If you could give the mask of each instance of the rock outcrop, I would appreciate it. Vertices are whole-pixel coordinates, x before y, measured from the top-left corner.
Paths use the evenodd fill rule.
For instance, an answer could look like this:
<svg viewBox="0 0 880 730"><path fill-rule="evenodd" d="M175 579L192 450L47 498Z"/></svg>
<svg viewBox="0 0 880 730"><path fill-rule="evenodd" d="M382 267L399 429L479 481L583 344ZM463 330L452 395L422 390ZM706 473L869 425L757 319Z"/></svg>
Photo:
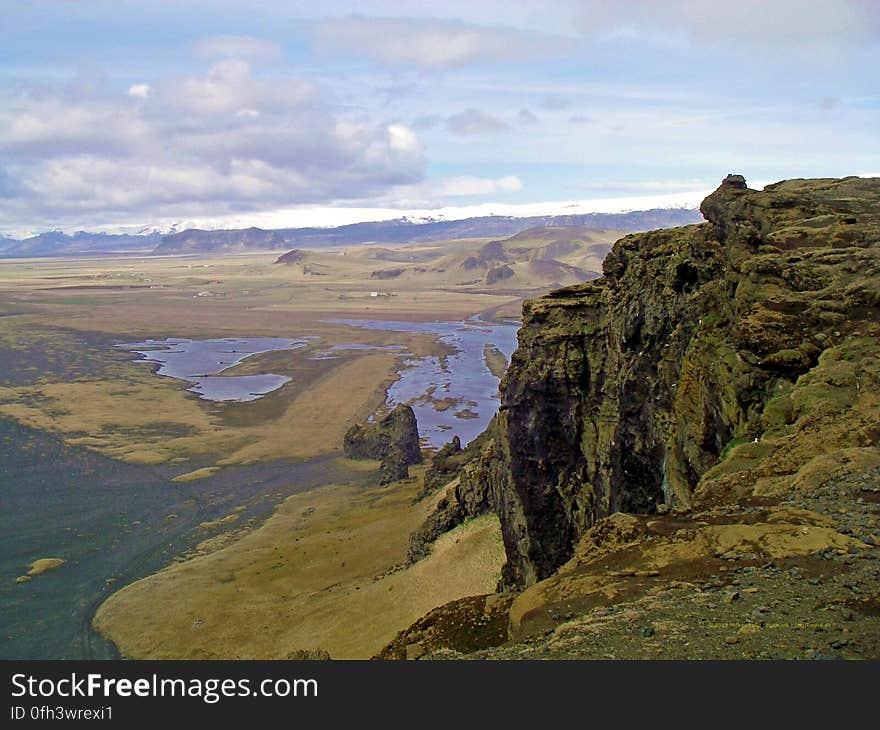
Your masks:
<svg viewBox="0 0 880 730"><path fill-rule="evenodd" d="M381 483L386 484L408 477L408 465L421 463L422 459L416 418L410 406L398 404L394 409L374 422L354 425L345 434L343 444L343 452L348 458L380 460Z"/></svg>
<svg viewBox="0 0 880 730"><path fill-rule="evenodd" d="M509 278L513 277L514 273L510 266L505 264L501 266L490 269L487 273L485 278L486 284L490 285Z"/></svg>
<svg viewBox="0 0 880 730"><path fill-rule="evenodd" d="M372 279L384 280L397 278L407 270L403 268L394 268L390 269L378 270L371 272L370 277Z"/></svg>
<svg viewBox="0 0 880 730"><path fill-rule="evenodd" d="M448 459L457 464L457 476L446 485L446 492L439 500L435 509L418 529L411 534L408 555L408 562L414 562L429 554L433 541L442 534L460 524L466 519L479 516L495 509L493 485L499 483L504 460L498 452L499 440L490 436L494 432L491 427L472 442L462 452Z"/></svg>
<svg viewBox="0 0 880 730"><path fill-rule="evenodd" d="M399 447L393 445L382 459L380 463L380 484L384 485L392 483L409 477L408 461L405 452Z"/></svg>
<svg viewBox="0 0 880 730"><path fill-rule="evenodd" d="M500 515L508 561L504 578L508 585L525 586L548 577L570 558L591 527L614 512L646 513L702 509L793 489L818 469L833 474L852 463L853 449L877 450L880 434L877 418L880 365L880 180L852 178L784 181L755 192L741 176L731 175L700 206L707 223L626 236L617 242L605 260L603 279L563 289L525 303L518 347L502 384L502 407L480 442L480 455L467 464L426 526L424 535L491 508Z"/></svg>
<svg viewBox="0 0 880 730"><path fill-rule="evenodd" d="M437 453L432 457L430 464L425 472L423 488L417 499L421 499L432 494L450 482L456 477L464 462L463 451L459 436L454 436L452 440L439 449Z"/></svg>
<svg viewBox="0 0 880 730"><path fill-rule="evenodd" d="M275 264L284 264L288 265L295 264L301 264L306 260L307 254L304 250L294 249L283 254L276 259Z"/></svg>

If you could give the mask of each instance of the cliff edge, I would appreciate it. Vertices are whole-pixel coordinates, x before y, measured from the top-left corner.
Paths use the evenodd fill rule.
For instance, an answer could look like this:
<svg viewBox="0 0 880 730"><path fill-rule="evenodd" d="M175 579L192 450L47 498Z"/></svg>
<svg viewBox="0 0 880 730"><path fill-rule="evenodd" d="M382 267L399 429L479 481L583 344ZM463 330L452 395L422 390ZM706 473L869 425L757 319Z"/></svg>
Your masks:
<svg viewBox="0 0 880 730"><path fill-rule="evenodd" d="M859 178L788 180L753 191L741 176L731 174L700 206L707 223L625 236L609 252L601 279L556 291L525 303L519 345L501 385L501 411L480 439L480 454L463 467L437 512L425 525L449 524L439 512L453 504L459 514L495 510L500 516L507 559L502 585L519 590L585 565L601 554L608 566L608 544L642 546L622 569L654 571L664 560L651 558L645 544L660 541L668 553L677 530L686 530L707 576L731 555L762 560L850 550L877 557L876 495L880 482L880 180ZM782 524L803 535L820 529L834 532L809 545L773 550L764 538ZM702 528L739 525L727 542ZM810 511L794 520L783 508ZM848 522L839 515L862 515Z"/></svg>
<svg viewBox="0 0 880 730"><path fill-rule="evenodd" d="M823 407L823 438L811 438L798 459L796 444L809 434L803 418L805 390L820 359L859 363L876 344L880 288L880 179L796 180L773 184L761 192L748 189L742 177L730 175L700 206L708 224L627 236L616 244L604 262L604 279L551 293L526 303L518 349L502 385L502 408L493 430L504 466L489 487L502 520L511 581L522 586L548 576L572 555L576 544L594 522L614 512L651 512L666 506L674 508L770 488L765 480L791 481L798 467L820 452L840 446L876 446L879 434L876 414L851 410L861 393L853 392L836 414ZM864 390L877 396L876 360L862 375ZM786 453L785 471L758 464L771 460L779 448ZM854 363L848 379L857 377Z"/></svg>

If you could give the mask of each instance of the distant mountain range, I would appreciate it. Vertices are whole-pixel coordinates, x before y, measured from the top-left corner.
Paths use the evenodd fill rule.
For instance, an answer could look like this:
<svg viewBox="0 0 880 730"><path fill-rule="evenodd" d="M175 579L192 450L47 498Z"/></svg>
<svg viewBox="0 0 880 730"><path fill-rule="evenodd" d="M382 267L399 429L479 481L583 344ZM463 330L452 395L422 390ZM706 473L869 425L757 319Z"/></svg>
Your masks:
<svg viewBox="0 0 880 730"><path fill-rule="evenodd" d="M158 233L142 235L117 235L80 231L70 235L57 231L50 231L27 239L19 240L0 238L0 258L20 258L62 256L79 256L136 253L145 254L150 253L161 244L162 235Z"/></svg>
<svg viewBox="0 0 880 730"><path fill-rule="evenodd" d="M703 218L697 209L671 208L608 214L603 213L526 217L488 216L463 219L416 222L406 219L358 223L330 228L311 227L270 230L255 228L210 231L193 229L163 235L156 232L143 235L118 235L80 231L70 235L57 230L22 240L0 238L0 258L103 255L132 253L165 255L174 254L220 254L295 248L319 248L374 243L429 242L456 239L511 236L531 228L543 226L577 226L633 232L673 227L701 222Z"/></svg>

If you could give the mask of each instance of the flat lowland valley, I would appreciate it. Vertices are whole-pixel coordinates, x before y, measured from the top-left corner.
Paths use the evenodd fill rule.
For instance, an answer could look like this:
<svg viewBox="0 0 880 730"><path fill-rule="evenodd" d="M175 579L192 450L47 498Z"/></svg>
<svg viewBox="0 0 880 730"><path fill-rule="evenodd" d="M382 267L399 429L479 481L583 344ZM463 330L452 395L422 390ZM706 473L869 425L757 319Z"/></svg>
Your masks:
<svg viewBox="0 0 880 730"><path fill-rule="evenodd" d="M497 517L482 516L441 537L429 558L405 569L409 535L435 507L436 499L417 500L425 467L413 468L410 479L379 487L378 462L342 459L342 439L348 428L383 410L387 391L408 361L450 355L450 347L430 332L356 328L339 321L361 319L407 322L458 322L477 316L513 325L525 298L596 274L616 232L544 230L499 243L484 239L330 250L254 253L220 256L108 256L104 258L12 259L0 262L0 415L6 452L1 484L7 503L1 600L12 619L1 635L7 657L71 658L115 655L158 658L243 657L283 658L298 651L326 651L334 658L368 658L428 610L458 598L493 592L504 560ZM259 353L222 372L226 376L272 373L288 379L280 388L247 402L205 400L189 390L193 383L156 374L157 367L118 345L146 340L238 338L246 337L296 338L306 343L297 349ZM504 355L488 344L481 353L495 380L504 372ZM448 407L453 394L435 394L437 412ZM51 558L53 570L32 571ZM461 418L473 417L464 403Z"/></svg>

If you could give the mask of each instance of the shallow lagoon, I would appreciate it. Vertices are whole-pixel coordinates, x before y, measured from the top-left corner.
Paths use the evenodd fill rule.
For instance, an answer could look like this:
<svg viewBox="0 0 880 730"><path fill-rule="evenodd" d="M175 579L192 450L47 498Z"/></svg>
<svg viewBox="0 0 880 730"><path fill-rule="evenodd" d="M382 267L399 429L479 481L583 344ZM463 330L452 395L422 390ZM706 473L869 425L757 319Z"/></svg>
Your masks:
<svg viewBox="0 0 880 730"><path fill-rule="evenodd" d="M415 322L380 320L331 320L336 323L364 329L431 334L452 349L452 354L419 358L400 352L404 359L397 379L388 390L386 402L390 406L402 403L411 405L417 418L420 435L429 447L438 448L456 435L466 445L485 429L499 405L498 378L489 368L485 358L486 346L496 348L509 361L516 347L517 324L489 323L474 317L465 322ZM160 363L156 374L195 383L188 390L207 400L223 402L253 401L289 383L289 377L270 373L238 376L220 374L251 356L263 352L300 349L312 338L277 338L239 337L199 340L171 338L116 345L141 355L144 362ZM333 359L346 350L405 350L402 345L375 346L354 342L334 345L313 355L313 359Z"/></svg>
<svg viewBox="0 0 880 730"><path fill-rule="evenodd" d="M291 338L240 337L199 340L180 338L168 338L164 340L149 339L141 342L120 344L116 346L142 355L143 361L160 363L157 374L194 383L188 390L207 400L244 402L255 400L281 387L291 379L272 373L236 376L223 376L219 374L233 367L252 355L272 351L297 349L305 346L308 340Z"/></svg>

